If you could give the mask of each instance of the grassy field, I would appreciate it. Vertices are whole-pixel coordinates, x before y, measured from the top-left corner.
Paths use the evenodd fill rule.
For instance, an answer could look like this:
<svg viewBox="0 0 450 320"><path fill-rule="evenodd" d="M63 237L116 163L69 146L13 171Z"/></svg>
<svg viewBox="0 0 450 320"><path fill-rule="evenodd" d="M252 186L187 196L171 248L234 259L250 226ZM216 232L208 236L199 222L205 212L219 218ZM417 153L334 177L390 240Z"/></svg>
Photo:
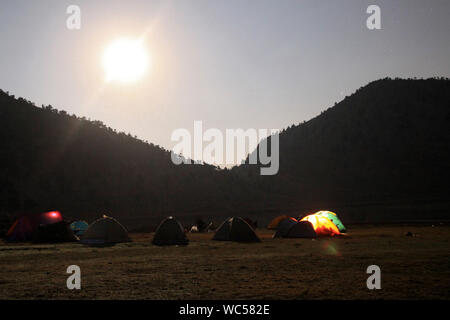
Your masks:
<svg viewBox="0 0 450 320"><path fill-rule="evenodd" d="M271 239L272 231L258 230L263 243L249 244L211 241L212 234L189 234L190 244L185 247L159 247L151 245L152 234L132 234L133 242L105 248L96 248L84 246L77 243L40 245L26 244L0 244L0 299L450 299L450 227L442 225L429 226L361 226L350 228L348 235L340 238L306 239ZM66 286L66 268L73 264L81 267L82 290L68 290ZM373 263L381 267L381 290L368 290L366 286L366 268ZM408 231L414 236L405 236Z"/></svg>

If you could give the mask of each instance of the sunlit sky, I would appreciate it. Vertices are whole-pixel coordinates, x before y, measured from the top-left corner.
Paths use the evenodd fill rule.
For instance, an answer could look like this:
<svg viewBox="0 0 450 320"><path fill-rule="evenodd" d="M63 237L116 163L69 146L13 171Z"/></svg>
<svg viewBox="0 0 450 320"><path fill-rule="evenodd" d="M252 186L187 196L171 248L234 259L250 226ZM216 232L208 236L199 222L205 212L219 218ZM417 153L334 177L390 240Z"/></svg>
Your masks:
<svg viewBox="0 0 450 320"><path fill-rule="evenodd" d="M202 120L205 129L210 128L282 128L310 119L369 82L384 77L415 77L450 76L450 1L391 0L387 1L347 1L343 0L307 1L179 0L175 1L51 0L1 0L0 5L0 89L32 101L39 105L44 104L95 120L100 120L114 129L127 132L169 149L176 143L169 138L176 128L193 129L193 120ZM105 83L105 73L101 61L106 47L120 37L143 37L152 63L143 76L132 84ZM81 30L66 29L66 9L71 3L81 7ZM367 8L371 4L380 5L382 30L368 30L366 26Z"/></svg>

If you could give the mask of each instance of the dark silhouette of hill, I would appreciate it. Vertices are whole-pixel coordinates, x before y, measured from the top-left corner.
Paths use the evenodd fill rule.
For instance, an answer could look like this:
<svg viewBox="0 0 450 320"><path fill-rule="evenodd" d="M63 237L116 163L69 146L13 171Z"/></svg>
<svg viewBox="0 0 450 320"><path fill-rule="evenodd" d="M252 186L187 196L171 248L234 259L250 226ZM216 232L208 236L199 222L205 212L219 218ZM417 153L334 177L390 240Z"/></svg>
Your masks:
<svg viewBox="0 0 450 320"><path fill-rule="evenodd" d="M0 220L12 215L31 211L60 210L66 216L91 220L104 213L117 217L126 225L133 228L160 221L161 217L171 215L205 219L237 215L246 216L258 221L260 225L279 213L302 214L318 209L336 210L345 221L390 221L398 219L424 219L449 217L450 141L450 81L446 79L408 80L384 79L370 83L312 120L287 128L280 133L280 170L276 176L260 176L258 165L242 165L229 170L222 170L210 165L173 165L167 150L105 126L102 122L79 118L48 106L38 107L28 101L0 91Z"/></svg>
<svg viewBox="0 0 450 320"><path fill-rule="evenodd" d="M256 191L247 189L243 183L237 183L233 174L209 165L173 165L170 156L170 152L158 146L144 142L122 132L117 132L98 121L92 121L59 111L49 106L37 107L28 101L0 91L0 216L15 215L25 212L60 209L66 216L91 220L105 213L127 220L129 225L140 225L140 221L146 218L176 214L180 216L197 213L233 212L238 207L241 211L243 206L234 204L243 202L241 198L250 199Z"/></svg>
<svg viewBox="0 0 450 320"><path fill-rule="evenodd" d="M288 128L280 132L280 170L277 176L259 176L259 169L251 165L244 165L233 169L257 188L272 194L278 194L284 197L284 203L274 203L269 206L295 212L304 212L324 208L334 208L351 220L373 221L375 217L380 220L401 219L426 219L432 217L450 217L450 129L450 79L411 80L383 79L369 84L309 121Z"/></svg>

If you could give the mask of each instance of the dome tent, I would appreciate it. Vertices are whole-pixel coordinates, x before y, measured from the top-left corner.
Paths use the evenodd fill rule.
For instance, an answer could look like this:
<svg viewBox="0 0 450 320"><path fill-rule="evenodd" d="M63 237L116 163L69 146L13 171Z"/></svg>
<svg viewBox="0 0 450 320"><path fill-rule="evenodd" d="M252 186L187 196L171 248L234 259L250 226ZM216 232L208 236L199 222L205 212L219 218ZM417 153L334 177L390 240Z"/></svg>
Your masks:
<svg viewBox="0 0 450 320"><path fill-rule="evenodd" d="M285 219L279 223L277 230L273 237L276 238L280 237L287 238L316 238L317 235L312 224L308 221L298 221L291 219Z"/></svg>
<svg viewBox="0 0 450 320"><path fill-rule="evenodd" d="M338 228L337 227L331 220L324 216L315 214L312 214L307 216L300 220L303 221L309 221L313 226L315 231L318 236L332 236L341 234Z"/></svg>
<svg viewBox="0 0 450 320"><path fill-rule="evenodd" d="M83 234L81 237L80 242L84 244L93 245L98 245L113 244L123 242L127 242L131 241L129 237L128 232L123 225L121 225L116 219L107 216L103 216L103 217L93 222Z"/></svg>
<svg viewBox="0 0 450 320"><path fill-rule="evenodd" d="M155 245L187 245L189 241L188 240L185 233L183 228L179 221L174 218L175 217L170 216L161 222L156 231L152 243Z"/></svg>
<svg viewBox="0 0 450 320"><path fill-rule="evenodd" d="M287 215L281 215L276 217L267 225L267 229L276 230L280 222L286 219L291 219L296 220L296 219Z"/></svg>
<svg viewBox="0 0 450 320"><path fill-rule="evenodd" d="M292 218L288 219L284 219L278 223L276 230L276 231L273 237L275 238L278 237L283 237L287 236L288 233L291 228L292 227L298 223L299 222L295 219Z"/></svg>
<svg viewBox="0 0 450 320"><path fill-rule="evenodd" d="M314 214L319 215L326 217L332 221L336 226L339 230L339 231L344 233L346 232L346 228L342 222L337 216L336 213L329 211L319 211Z"/></svg>
<svg viewBox="0 0 450 320"><path fill-rule="evenodd" d="M213 240L224 241L249 242L261 242L261 241L256 234L249 224L239 217L233 217L225 220L219 227L214 235Z"/></svg>

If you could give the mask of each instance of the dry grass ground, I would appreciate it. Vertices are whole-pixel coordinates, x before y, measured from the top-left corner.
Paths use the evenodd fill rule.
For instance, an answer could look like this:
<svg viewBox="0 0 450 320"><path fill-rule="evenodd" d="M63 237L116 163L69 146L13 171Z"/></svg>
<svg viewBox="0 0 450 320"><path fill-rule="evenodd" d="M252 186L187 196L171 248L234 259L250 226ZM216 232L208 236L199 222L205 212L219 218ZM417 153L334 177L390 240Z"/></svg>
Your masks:
<svg viewBox="0 0 450 320"><path fill-rule="evenodd" d="M249 244L210 241L212 234L189 234L190 244L185 247L159 247L151 245L152 234L133 234L133 242L106 248L87 247L76 243L51 245L17 244L0 243L0 299L450 299L450 227L441 225L436 227L424 226L368 226L351 228L347 236L342 238L310 240L304 239L271 239L272 231L258 230L263 243ZM73 264L80 266L82 275L82 289L70 291L66 287L66 267ZM366 285L366 268L373 264L379 265L382 271L381 280L382 290L367 290ZM415 236L404 236L409 230Z"/></svg>

